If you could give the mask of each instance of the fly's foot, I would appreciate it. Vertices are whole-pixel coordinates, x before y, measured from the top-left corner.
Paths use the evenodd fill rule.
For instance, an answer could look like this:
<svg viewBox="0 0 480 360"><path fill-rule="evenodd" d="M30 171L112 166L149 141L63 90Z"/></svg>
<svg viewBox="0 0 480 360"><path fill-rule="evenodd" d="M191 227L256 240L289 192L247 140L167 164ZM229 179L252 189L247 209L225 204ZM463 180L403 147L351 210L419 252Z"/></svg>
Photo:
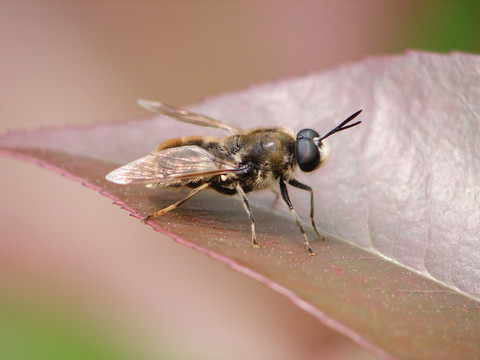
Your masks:
<svg viewBox="0 0 480 360"><path fill-rule="evenodd" d="M142 223L147 224L147 223L153 216L151 215L149 215L147 216L141 220Z"/></svg>

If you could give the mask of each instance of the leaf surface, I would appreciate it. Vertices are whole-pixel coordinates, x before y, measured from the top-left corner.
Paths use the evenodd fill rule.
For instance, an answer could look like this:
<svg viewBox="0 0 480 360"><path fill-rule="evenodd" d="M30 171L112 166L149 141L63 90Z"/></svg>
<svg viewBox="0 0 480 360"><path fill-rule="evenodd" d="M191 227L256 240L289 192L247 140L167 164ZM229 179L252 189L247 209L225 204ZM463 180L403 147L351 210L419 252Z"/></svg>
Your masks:
<svg viewBox="0 0 480 360"><path fill-rule="evenodd" d="M322 135L358 109L362 109L362 125L330 137L331 155L326 167L306 176L299 174L298 178L314 188L316 196L316 219L318 227L329 236L329 242L315 241L313 231L308 231L317 257L307 256L300 234L288 211L271 191L251 195L261 249L253 249L250 244L250 224L239 200L210 192L202 193L180 208L152 221L155 229L169 235L177 241L205 253L258 280L283 294L328 325L349 336L361 346L382 358L480 358L480 253L477 235L480 231L480 57L463 54L443 55L412 52L402 56L369 59L325 73L253 87L247 90L210 99L189 109L244 128L260 126L285 126L293 129L312 128ZM161 116L118 124L100 124L82 127L7 133L0 138L0 151L53 169L101 192L140 218L185 196L189 192L181 189L149 189L142 186L123 186L108 183L103 176L118 166L147 154L166 138L190 135L223 135L217 131L179 123ZM290 194L299 214L308 220L309 202L308 193L291 189Z"/></svg>

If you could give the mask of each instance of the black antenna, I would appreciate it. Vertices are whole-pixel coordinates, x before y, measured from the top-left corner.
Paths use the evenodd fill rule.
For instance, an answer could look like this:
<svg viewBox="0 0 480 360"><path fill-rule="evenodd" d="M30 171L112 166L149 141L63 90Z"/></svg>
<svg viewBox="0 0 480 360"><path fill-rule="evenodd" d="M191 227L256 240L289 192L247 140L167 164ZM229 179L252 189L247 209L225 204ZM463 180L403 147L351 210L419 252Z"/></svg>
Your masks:
<svg viewBox="0 0 480 360"><path fill-rule="evenodd" d="M319 144L323 140L335 133L341 131L342 131L357 125L361 123L361 121L356 122L347 126L343 126L345 125L359 115L362 111L361 109L350 116L340 124L325 135L318 140ZM316 140L319 138L313 138Z"/></svg>

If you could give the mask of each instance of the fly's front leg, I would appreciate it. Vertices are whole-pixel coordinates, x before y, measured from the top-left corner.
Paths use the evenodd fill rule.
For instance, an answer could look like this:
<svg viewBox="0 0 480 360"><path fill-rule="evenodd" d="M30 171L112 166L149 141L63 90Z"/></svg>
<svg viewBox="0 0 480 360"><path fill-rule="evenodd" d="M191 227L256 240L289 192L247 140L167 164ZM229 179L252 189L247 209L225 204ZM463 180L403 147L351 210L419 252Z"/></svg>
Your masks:
<svg viewBox="0 0 480 360"><path fill-rule="evenodd" d="M310 193L311 200L310 203L310 218L312 226L316 234L324 241L328 240L327 239L324 235L320 234L318 230L317 229L314 218L314 195L313 191L311 187L307 185L302 183L295 179L292 179L288 181L289 184L297 188L311 192Z"/></svg>
<svg viewBox="0 0 480 360"><path fill-rule="evenodd" d="M194 196L204 189L208 187L210 185L207 183L205 183L194 189L191 193L184 198L178 201L177 202L157 211L154 213L145 217L142 221L142 222L146 224L150 219L157 217L169 211L173 210L177 208L189 200Z"/></svg>
<svg viewBox="0 0 480 360"><path fill-rule="evenodd" d="M259 245L256 239L255 225L255 221L247 199L244 191L238 183L235 183L235 187L238 193L242 199L244 207L249 217L251 225L251 234L252 246L255 247L259 247Z"/></svg>
<svg viewBox="0 0 480 360"><path fill-rule="evenodd" d="M286 185L283 177L281 177L279 181L280 188L282 197L285 202L288 206L304 238L304 242L309 256L315 256L315 252L313 251L307 238L306 233L302 224L298 216L290 199L288 194Z"/></svg>

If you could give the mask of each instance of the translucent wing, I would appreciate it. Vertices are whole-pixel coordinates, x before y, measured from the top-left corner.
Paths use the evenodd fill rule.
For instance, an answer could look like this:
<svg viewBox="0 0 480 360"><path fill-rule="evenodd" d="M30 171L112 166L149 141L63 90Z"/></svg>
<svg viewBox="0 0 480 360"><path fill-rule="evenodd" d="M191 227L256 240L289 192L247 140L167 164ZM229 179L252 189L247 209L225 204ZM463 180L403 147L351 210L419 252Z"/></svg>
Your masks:
<svg viewBox="0 0 480 360"><path fill-rule="evenodd" d="M201 177L206 177L231 173L242 173L246 171L246 166L239 166L215 157L207 151L197 146L184 146L180 147L171 148L156 152L136 160L116 169L106 175L106 179L111 182L118 184L131 184L135 183L154 184L158 183L163 184L173 183L178 181Z"/></svg>
<svg viewBox="0 0 480 360"><path fill-rule="evenodd" d="M227 130L234 133L238 133L239 129L236 128L223 123L219 121L200 114L194 113L187 110L171 106L157 101L153 101L141 99L139 99L138 104L142 107L150 111L168 116L180 121L197 125L201 126L217 128Z"/></svg>

